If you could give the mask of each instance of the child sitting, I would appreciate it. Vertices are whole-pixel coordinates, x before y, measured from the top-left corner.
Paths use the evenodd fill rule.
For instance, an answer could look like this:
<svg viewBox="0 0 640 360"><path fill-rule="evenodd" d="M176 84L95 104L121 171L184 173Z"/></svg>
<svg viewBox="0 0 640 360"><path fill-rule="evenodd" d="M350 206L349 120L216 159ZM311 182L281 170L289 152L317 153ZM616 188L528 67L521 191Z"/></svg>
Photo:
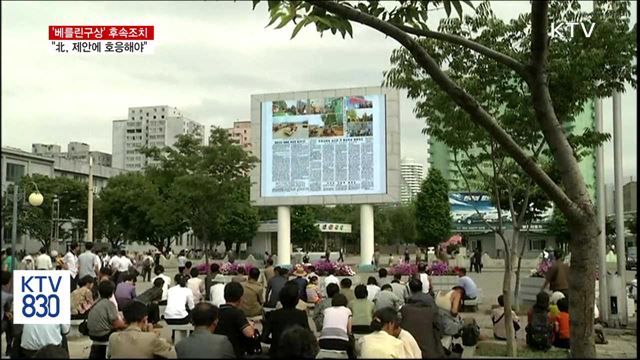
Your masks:
<svg viewBox="0 0 640 360"><path fill-rule="evenodd" d="M555 318L554 333L554 338L553 345L559 348L570 349L570 327L568 299L566 297L558 300L557 305L560 312Z"/></svg>
<svg viewBox="0 0 640 360"><path fill-rule="evenodd" d="M555 319L555 317L561 312L558 308L557 304L559 300L565 298L565 295L561 292L557 291L552 293L549 300L550 304L549 307L549 314L551 318Z"/></svg>
<svg viewBox="0 0 640 360"><path fill-rule="evenodd" d="M309 282L306 288L307 300L308 303L312 303L315 304L319 303L322 299L322 297L320 289L318 285L318 277L316 276L312 276L309 278Z"/></svg>

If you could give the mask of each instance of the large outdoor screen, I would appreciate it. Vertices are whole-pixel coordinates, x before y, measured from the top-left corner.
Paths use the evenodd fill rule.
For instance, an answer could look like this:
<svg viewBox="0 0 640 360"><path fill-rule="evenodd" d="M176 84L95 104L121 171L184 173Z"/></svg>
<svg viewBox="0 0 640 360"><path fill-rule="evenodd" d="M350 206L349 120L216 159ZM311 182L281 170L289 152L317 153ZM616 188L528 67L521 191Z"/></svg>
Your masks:
<svg viewBox="0 0 640 360"><path fill-rule="evenodd" d="M289 197L306 196L387 194L386 174L386 120L385 95L342 96L266 101L261 102L261 137L260 141L261 175L260 197Z"/></svg>

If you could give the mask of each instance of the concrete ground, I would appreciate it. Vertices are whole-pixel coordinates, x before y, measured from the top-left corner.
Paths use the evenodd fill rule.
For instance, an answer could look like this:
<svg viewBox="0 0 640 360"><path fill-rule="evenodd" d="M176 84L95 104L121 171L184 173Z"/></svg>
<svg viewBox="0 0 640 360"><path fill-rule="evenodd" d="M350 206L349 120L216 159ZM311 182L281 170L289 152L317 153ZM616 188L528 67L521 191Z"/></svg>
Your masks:
<svg viewBox="0 0 640 360"><path fill-rule="evenodd" d="M474 317L481 328L482 337L486 339L493 339L492 324L490 317L491 305L495 304L497 296L501 293L503 276L498 272L484 272L479 274L469 273L483 293L483 301L476 313L462 313L463 317ZM597 345L598 358L636 358L637 352L637 317L633 317L626 329L604 329L609 343L605 345ZM90 350L91 341L86 337L68 339L71 358L88 358ZM136 291L140 294L152 285L148 282L138 281ZM170 341L171 335L166 326L157 330L162 337ZM346 263L357 264L359 259L355 257L348 257ZM167 275L173 278L178 269L167 269ZM524 343L524 328L519 333L518 341ZM4 355L6 344L4 333L2 339L2 354ZM628 272L627 280L633 279L634 272ZM315 331L313 320L309 319L311 329ZM372 274L358 274L365 279ZM257 324L258 329L261 330L261 325ZM162 320L160 325L166 325Z"/></svg>

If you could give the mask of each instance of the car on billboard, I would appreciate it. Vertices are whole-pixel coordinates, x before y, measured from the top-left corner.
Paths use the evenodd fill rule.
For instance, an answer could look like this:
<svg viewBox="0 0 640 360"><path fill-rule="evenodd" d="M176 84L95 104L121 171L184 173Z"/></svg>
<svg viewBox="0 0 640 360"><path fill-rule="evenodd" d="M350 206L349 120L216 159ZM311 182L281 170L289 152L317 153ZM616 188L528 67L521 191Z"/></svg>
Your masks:
<svg viewBox="0 0 640 360"><path fill-rule="evenodd" d="M460 223L465 223L468 225L470 225L474 223L482 223L483 221L483 217L484 217L482 213L478 214L479 213L473 213L463 218L465 219L460 219L455 222Z"/></svg>

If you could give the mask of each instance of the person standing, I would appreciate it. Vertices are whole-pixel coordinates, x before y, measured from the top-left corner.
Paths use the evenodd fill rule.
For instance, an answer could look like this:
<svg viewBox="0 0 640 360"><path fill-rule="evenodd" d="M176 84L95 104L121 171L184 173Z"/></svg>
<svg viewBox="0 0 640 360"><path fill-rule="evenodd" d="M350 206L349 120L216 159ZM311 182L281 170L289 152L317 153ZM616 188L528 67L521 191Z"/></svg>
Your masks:
<svg viewBox="0 0 640 360"><path fill-rule="evenodd" d="M569 282L569 273L570 269L568 265L564 263L561 251L557 249L553 251L554 259L553 264L546 274L545 277L545 281L540 291L544 291L548 285L551 292L559 291L563 293L566 297L568 296Z"/></svg>
<svg viewBox="0 0 640 360"><path fill-rule="evenodd" d="M120 250L120 257L118 263L118 278L116 281L116 283L124 281L124 277L125 277L127 273L131 272L135 275L136 270L135 269L132 262L127 255L126 250Z"/></svg>
<svg viewBox="0 0 640 360"><path fill-rule="evenodd" d="M240 283L243 287L243 294L241 303L239 308L244 312L246 316L251 317L262 315L264 302L263 295L264 287L258 280L260 276L260 272L258 268L251 268L249 272L248 281Z"/></svg>
<svg viewBox="0 0 640 360"><path fill-rule="evenodd" d="M375 253L374 251L373 259L374 265L376 269L379 267L380 261L380 256L381 256L379 248L376 248Z"/></svg>
<svg viewBox="0 0 640 360"><path fill-rule="evenodd" d="M11 248L6 248L8 249L4 250L5 255L3 256L2 263L2 270L5 271L12 272L14 268L13 264L15 260Z"/></svg>
<svg viewBox="0 0 640 360"><path fill-rule="evenodd" d="M37 256L35 260L36 270L51 270L53 269L53 265L51 259L51 258L47 253L46 247L42 247L39 251Z"/></svg>
<svg viewBox="0 0 640 360"><path fill-rule="evenodd" d="M94 243L88 242L85 245L85 252L78 257L78 274L79 278L89 275L95 280L100 269L100 261L98 257L92 252L93 244Z"/></svg>
<svg viewBox="0 0 640 360"><path fill-rule="evenodd" d="M178 273L180 274L184 274L184 270L186 265L187 259L185 255L184 250L181 250L179 254L177 259L178 263Z"/></svg>
<svg viewBox="0 0 640 360"><path fill-rule="evenodd" d="M341 248L339 250L339 255L338 262L344 262L344 250L345 249Z"/></svg>
<svg viewBox="0 0 640 360"><path fill-rule="evenodd" d="M151 278L152 266L153 268L154 262L152 255L151 257L151 253L149 250L149 252L145 254L142 260L142 280L145 281L145 279L150 282Z"/></svg>
<svg viewBox="0 0 640 360"><path fill-rule="evenodd" d="M71 282L70 280L70 291L73 292L77 288L78 278L78 259L77 254L79 250L79 244L75 242L72 242L69 248L69 250L65 255L63 259L64 264L62 269L68 270L70 273Z"/></svg>
<svg viewBox="0 0 640 360"><path fill-rule="evenodd" d="M422 254L422 252L419 246L418 248L417 246L415 259L416 265L420 265L419 264L421 260Z"/></svg>
<svg viewBox="0 0 640 360"><path fill-rule="evenodd" d="M476 247L475 258L476 273L481 273L483 265L482 264L482 251Z"/></svg>
<svg viewBox="0 0 640 360"><path fill-rule="evenodd" d="M326 262L330 262L330 250L328 247L325 252L325 256L324 257Z"/></svg>
<svg viewBox="0 0 640 360"><path fill-rule="evenodd" d="M404 261L405 263L409 263L410 261L410 253L408 247L405 247L404 256Z"/></svg>

